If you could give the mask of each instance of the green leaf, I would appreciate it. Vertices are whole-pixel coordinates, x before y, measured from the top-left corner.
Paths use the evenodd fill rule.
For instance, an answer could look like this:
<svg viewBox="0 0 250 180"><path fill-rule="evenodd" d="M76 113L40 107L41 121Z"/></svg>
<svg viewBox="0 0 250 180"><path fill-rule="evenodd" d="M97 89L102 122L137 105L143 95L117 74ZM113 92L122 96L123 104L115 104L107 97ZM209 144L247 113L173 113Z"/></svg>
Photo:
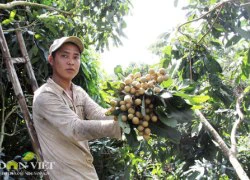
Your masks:
<svg viewBox="0 0 250 180"><path fill-rule="evenodd" d="M217 48L221 48L219 49L223 48L220 46L222 46L220 42L218 41L220 40L214 40L210 41L211 44Z"/></svg>
<svg viewBox="0 0 250 180"><path fill-rule="evenodd" d="M3 21L2 22L3 25L7 25L11 23L13 21L9 19L7 19Z"/></svg>
<svg viewBox="0 0 250 180"><path fill-rule="evenodd" d="M83 68L81 68L86 78L89 80L91 79L90 76L90 72L86 63L84 62L81 63L82 67Z"/></svg>
<svg viewBox="0 0 250 180"><path fill-rule="evenodd" d="M26 161L27 162L32 160L36 158L36 154L32 152L27 152L23 154L23 156L22 160Z"/></svg>
<svg viewBox="0 0 250 180"><path fill-rule="evenodd" d="M162 52L166 55L167 55L171 56L172 48L171 46L166 46L163 50Z"/></svg>
<svg viewBox="0 0 250 180"><path fill-rule="evenodd" d="M114 72L120 79L121 75L123 75L123 71L121 65L117 65L114 69Z"/></svg>
<svg viewBox="0 0 250 180"><path fill-rule="evenodd" d="M240 36L248 40L250 40L250 35L249 31L246 31L240 28L236 27L235 28L235 29Z"/></svg>
<svg viewBox="0 0 250 180"><path fill-rule="evenodd" d="M162 123L158 123L160 122L156 123L150 123L149 128L150 128L152 133L162 137L167 138L174 143L179 144L181 137L181 136L180 132L173 128L167 126Z"/></svg>
<svg viewBox="0 0 250 180"><path fill-rule="evenodd" d="M173 83L173 79L169 78L167 81L163 81L161 84L162 87L166 88L170 87Z"/></svg>
<svg viewBox="0 0 250 180"><path fill-rule="evenodd" d="M168 118L168 114L166 112L165 113L163 108L158 108L156 109L156 113L158 116L160 121L164 124L168 126L173 127L173 128L177 126L177 120L173 118Z"/></svg>
<svg viewBox="0 0 250 180"><path fill-rule="evenodd" d="M217 30L221 32L225 31L224 27L220 24L216 23L215 23L213 27Z"/></svg>
<svg viewBox="0 0 250 180"><path fill-rule="evenodd" d="M210 73L215 73L213 74L218 73L222 73L222 67L220 65L213 57L209 56L204 56L204 64L209 74Z"/></svg>
<svg viewBox="0 0 250 180"><path fill-rule="evenodd" d="M125 134L129 134L131 131L130 125L127 123L122 121L122 117L121 119L122 114L119 114L118 119L119 126L120 126Z"/></svg>
<svg viewBox="0 0 250 180"><path fill-rule="evenodd" d="M227 42L225 46L226 48L235 44L241 40L241 36L237 35L234 36Z"/></svg>
<svg viewBox="0 0 250 180"><path fill-rule="evenodd" d="M131 130L129 134L125 134L125 136L129 145L132 147L138 147L140 144L137 138L137 136L135 131L132 127Z"/></svg>
<svg viewBox="0 0 250 180"><path fill-rule="evenodd" d="M191 98L192 105L193 104L200 104L205 102L210 99L210 96L204 95L197 95Z"/></svg>
<svg viewBox="0 0 250 180"><path fill-rule="evenodd" d="M161 98L166 99L172 98L173 96L170 92L165 89L164 90L163 89L159 95Z"/></svg>
<svg viewBox="0 0 250 180"><path fill-rule="evenodd" d="M153 95L153 91L150 87L150 89L147 89L145 92L146 95L151 96Z"/></svg>
<svg viewBox="0 0 250 180"><path fill-rule="evenodd" d="M243 59L243 63L241 69L242 67L242 74L246 77L244 78L248 78L250 73L250 50L248 50L245 54L245 55Z"/></svg>
<svg viewBox="0 0 250 180"><path fill-rule="evenodd" d="M16 14L16 10L12 10L9 17L10 19L14 19L14 18Z"/></svg>
<svg viewBox="0 0 250 180"><path fill-rule="evenodd" d="M201 123L196 123L192 129L191 133L191 137L198 136L202 128L202 123L200 122Z"/></svg>

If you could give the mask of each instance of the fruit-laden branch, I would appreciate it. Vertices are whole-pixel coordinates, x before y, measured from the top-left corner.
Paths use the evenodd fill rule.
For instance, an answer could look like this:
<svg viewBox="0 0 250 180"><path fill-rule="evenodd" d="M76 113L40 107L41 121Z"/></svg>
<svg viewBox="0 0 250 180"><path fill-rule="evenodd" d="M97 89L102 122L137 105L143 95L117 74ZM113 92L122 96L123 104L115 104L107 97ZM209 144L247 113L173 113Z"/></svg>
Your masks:
<svg viewBox="0 0 250 180"><path fill-rule="evenodd" d="M0 9L11 9L17 6L31 6L36 7L43 8L47 9L51 11L57 11L64 14L71 15L72 13L73 12L65 11L61 10L53 7L37 3L30 2L24 1L15 1L5 4L1 4L0 2Z"/></svg>
<svg viewBox="0 0 250 180"><path fill-rule="evenodd" d="M249 178L246 173L237 159L235 155L228 147L224 141L217 132L208 121L204 116L199 110L195 110L195 113L199 118L208 131L210 132L218 144L220 149L221 149L224 154L229 160L234 168L238 176L241 180L249 180Z"/></svg>
<svg viewBox="0 0 250 180"><path fill-rule="evenodd" d="M244 96L244 93L243 93L237 98L236 105L236 111L239 117L234 124L232 129L231 136L231 150L232 152L236 157L237 153L237 149L236 134L237 129L242 121L244 120L244 115L241 110L240 107L240 105Z"/></svg>

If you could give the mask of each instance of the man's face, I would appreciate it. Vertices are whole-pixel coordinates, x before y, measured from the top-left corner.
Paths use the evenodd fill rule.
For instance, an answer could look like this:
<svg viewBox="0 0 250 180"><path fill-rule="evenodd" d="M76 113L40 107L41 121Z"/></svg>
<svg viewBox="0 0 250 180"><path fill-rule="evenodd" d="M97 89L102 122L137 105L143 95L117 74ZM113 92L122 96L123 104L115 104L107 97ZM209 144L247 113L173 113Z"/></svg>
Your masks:
<svg viewBox="0 0 250 180"><path fill-rule="evenodd" d="M79 71L80 63L80 55L79 48L75 45L71 43L66 43L62 45L57 51L54 58L51 56L49 56L49 63L51 64L53 71L53 76L62 80L70 81L76 76Z"/></svg>

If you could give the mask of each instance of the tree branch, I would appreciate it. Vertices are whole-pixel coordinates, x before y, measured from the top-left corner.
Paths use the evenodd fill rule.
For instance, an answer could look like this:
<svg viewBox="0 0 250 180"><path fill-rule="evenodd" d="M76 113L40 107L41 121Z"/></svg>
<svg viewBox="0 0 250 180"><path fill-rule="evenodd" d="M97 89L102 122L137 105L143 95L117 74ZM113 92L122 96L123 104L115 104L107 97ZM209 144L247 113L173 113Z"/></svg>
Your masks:
<svg viewBox="0 0 250 180"><path fill-rule="evenodd" d="M66 11L60 10L56 8L49 6L37 3L35 3L24 1L15 1L5 4L1 4L0 2L0 9L11 9L17 6L30 6L42 8L47 9L50 11L57 11L64 14L71 15L72 15L72 12L70 11Z"/></svg>
<svg viewBox="0 0 250 180"><path fill-rule="evenodd" d="M239 162L235 155L233 154L224 141L217 132L208 121L204 116L199 110L195 110L195 114L198 116L202 123L205 127L212 135L215 140L216 140L219 145L219 147L222 151L225 156L227 157L234 168L238 176L241 180L249 180L249 178Z"/></svg>
<svg viewBox="0 0 250 180"><path fill-rule="evenodd" d="M16 29L12 28L7 30L3 30L3 32L13 32L19 30L20 30L34 26L38 24L38 20L35 20L35 21L26 26L18 27L20 28L14 28Z"/></svg>
<svg viewBox="0 0 250 180"><path fill-rule="evenodd" d="M244 93L243 93L237 98L236 105L236 111L239 117L235 122L232 129L231 134L231 149L232 153L236 156L237 154L237 148L236 135L237 129L242 121L244 120L244 115L241 110L240 107L240 105L244 96Z"/></svg>
<svg viewBox="0 0 250 180"><path fill-rule="evenodd" d="M17 131L16 132L17 122L17 118L16 120L13 132L11 133L9 133L1 132L1 135L12 136L14 136L15 135Z"/></svg>
<svg viewBox="0 0 250 180"><path fill-rule="evenodd" d="M201 38L198 42L198 44L205 38L212 29L218 18L220 13L221 13L222 7L223 9L223 3L220 7L219 11L213 23L212 24L212 25L209 29Z"/></svg>
<svg viewBox="0 0 250 180"><path fill-rule="evenodd" d="M186 34L184 34L181 30L181 29L184 25L189 24L193 22L198 21L206 16L216 9L221 7L222 6L226 3L233 2L233 0L228 0L224 1L220 3L219 3L213 8L206 13L201 16L197 18L186 22L180 25L177 29L180 34L181 32L181 34L186 36L190 38L190 36Z"/></svg>
<svg viewBox="0 0 250 180"><path fill-rule="evenodd" d="M6 122L12 113L16 111L19 106L14 106L10 112L6 115L4 119L4 123L6 123Z"/></svg>

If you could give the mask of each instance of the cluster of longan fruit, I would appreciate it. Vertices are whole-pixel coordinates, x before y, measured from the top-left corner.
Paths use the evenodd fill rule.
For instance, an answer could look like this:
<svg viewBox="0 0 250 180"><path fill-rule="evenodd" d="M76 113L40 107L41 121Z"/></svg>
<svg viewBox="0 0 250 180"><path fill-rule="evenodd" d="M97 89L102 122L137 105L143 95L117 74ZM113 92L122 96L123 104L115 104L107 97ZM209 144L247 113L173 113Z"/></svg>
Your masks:
<svg viewBox="0 0 250 180"><path fill-rule="evenodd" d="M123 82L120 83L120 95L119 100L111 100L110 103L111 107L109 111L111 114L115 111L119 111L122 121L130 123L136 128L139 136L143 136L144 140L148 140L152 130L148 127L150 122L158 122L158 117L154 111L154 101L153 97L144 93L150 89L156 94L161 92L160 83L168 79L168 74L167 76L166 71L163 67L157 71L151 68L146 75L142 76L140 72L136 72L135 74L131 74L126 77ZM115 116L115 120L117 120L119 116Z"/></svg>

